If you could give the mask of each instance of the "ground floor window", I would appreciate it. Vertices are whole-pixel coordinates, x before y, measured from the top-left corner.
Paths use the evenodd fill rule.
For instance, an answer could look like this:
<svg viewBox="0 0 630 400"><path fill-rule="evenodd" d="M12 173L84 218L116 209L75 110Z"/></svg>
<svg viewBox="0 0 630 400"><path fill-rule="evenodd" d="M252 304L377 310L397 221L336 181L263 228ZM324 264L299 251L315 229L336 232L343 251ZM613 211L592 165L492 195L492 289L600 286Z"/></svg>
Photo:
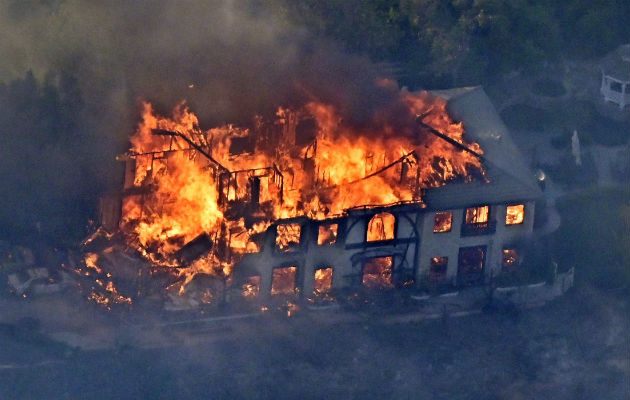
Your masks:
<svg viewBox="0 0 630 400"><path fill-rule="evenodd" d="M483 278L486 250L485 246L460 248L459 252L458 275L458 282L462 285L471 285L481 283L483 282Z"/></svg>
<svg viewBox="0 0 630 400"><path fill-rule="evenodd" d="M257 275L255 276L246 277L245 281L241 287L241 294L246 298L253 298L258 296L260 288L261 277Z"/></svg>
<svg viewBox="0 0 630 400"><path fill-rule="evenodd" d="M372 288L388 288L393 287L392 275L393 265L393 256L386 256L384 257L377 257L368 259L364 262L362 277L362 284L367 287Z"/></svg>
<svg viewBox="0 0 630 400"><path fill-rule="evenodd" d="M317 296L317 294L323 294L328 292L332 289L333 269L334 268L328 267L324 268L320 268L315 270L314 279L314 292Z"/></svg>
<svg viewBox="0 0 630 400"><path fill-rule="evenodd" d="M502 266L503 270L510 272L515 271L518 264L518 254L516 249L503 249L502 254Z"/></svg>
<svg viewBox="0 0 630 400"><path fill-rule="evenodd" d="M394 239L395 235L395 217L390 213L385 213L375 214L369 222L367 231L367 235L366 239L368 242L379 241Z"/></svg>
<svg viewBox="0 0 630 400"><path fill-rule="evenodd" d="M442 281L446 279L448 261L448 257L435 257L431 259L429 275L429 279L434 282L438 282Z"/></svg>
<svg viewBox="0 0 630 400"><path fill-rule="evenodd" d="M296 284L297 266L290 266L288 267L273 268L272 278L271 293L273 295L290 295L296 293Z"/></svg>

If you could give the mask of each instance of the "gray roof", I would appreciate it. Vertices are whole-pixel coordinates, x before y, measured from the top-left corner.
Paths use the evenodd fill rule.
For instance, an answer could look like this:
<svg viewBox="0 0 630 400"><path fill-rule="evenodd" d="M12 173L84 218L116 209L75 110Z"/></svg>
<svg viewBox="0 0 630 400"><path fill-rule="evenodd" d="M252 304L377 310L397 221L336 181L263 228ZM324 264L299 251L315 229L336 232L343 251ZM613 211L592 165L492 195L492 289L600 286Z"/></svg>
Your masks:
<svg viewBox="0 0 630 400"><path fill-rule="evenodd" d="M428 207L435 209L459 208L477 204L493 204L536 199L542 194L534 176L518 147L513 142L508 130L482 87L468 87L445 90L431 91L432 94L447 100L447 108L452 118L463 123L466 131L465 138L478 143L484 152L483 159L483 166L486 172L487 182L452 183L438 188L427 189L424 199Z"/></svg>
<svg viewBox="0 0 630 400"><path fill-rule="evenodd" d="M620 46L602 59L600 66L603 74L624 82L630 82L630 44L626 44Z"/></svg>

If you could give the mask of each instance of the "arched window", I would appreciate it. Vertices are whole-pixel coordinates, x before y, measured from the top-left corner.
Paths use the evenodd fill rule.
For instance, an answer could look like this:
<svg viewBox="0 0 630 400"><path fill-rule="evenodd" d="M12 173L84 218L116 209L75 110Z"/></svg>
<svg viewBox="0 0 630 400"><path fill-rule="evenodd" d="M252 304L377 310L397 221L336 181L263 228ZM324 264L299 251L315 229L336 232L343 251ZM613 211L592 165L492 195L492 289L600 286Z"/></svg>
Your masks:
<svg viewBox="0 0 630 400"><path fill-rule="evenodd" d="M373 216L368 225L367 234L367 240L368 242L394 239L395 218L393 214L384 212L386 213L380 213Z"/></svg>

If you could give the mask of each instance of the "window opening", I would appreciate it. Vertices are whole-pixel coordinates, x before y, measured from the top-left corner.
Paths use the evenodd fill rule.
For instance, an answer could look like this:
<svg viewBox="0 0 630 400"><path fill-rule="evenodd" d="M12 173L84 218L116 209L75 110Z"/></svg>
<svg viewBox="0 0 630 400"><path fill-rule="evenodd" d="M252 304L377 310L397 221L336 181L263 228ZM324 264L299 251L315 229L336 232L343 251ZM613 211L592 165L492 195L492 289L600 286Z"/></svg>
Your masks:
<svg viewBox="0 0 630 400"><path fill-rule="evenodd" d="M466 285L470 285L480 283L483 278L483 272L485 260L485 256L486 248L481 246L479 247L461 248L459 252L458 279L459 278L461 284Z"/></svg>
<svg viewBox="0 0 630 400"><path fill-rule="evenodd" d="M319 225L318 238L318 245L331 245L337 242L338 228L338 224L325 224Z"/></svg>
<svg viewBox="0 0 630 400"><path fill-rule="evenodd" d="M366 260L363 269L362 284L369 288L389 288L393 287L392 275L393 263L393 256L387 256L385 257L377 257Z"/></svg>
<svg viewBox="0 0 630 400"><path fill-rule="evenodd" d="M315 270L314 278L314 292L316 295L320 294L329 293L332 288L333 268L329 267L324 268L320 268Z"/></svg>
<svg viewBox="0 0 630 400"><path fill-rule="evenodd" d="M367 242L380 241L394 239L394 235L395 217L390 213L380 213L373 216L368 225L367 236Z"/></svg>
<svg viewBox="0 0 630 400"><path fill-rule="evenodd" d="M489 219L489 206L479 206L477 207L471 207L466 209L465 224L474 224L487 223Z"/></svg>
<svg viewBox="0 0 630 400"><path fill-rule="evenodd" d="M436 282L442 281L446 279L447 268L448 262L448 257L435 257L431 259L429 275L429 280Z"/></svg>
<svg viewBox="0 0 630 400"><path fill-rule="evenodd" d="M515 271L518 264L518 253L516 249L503 249L502 254L502 266L504 270L511 272Z"/></svg>
<svg viewBox="0 0 630 400"><path fill-rule="evenodd" d="M273 295L291 295L296 293L296 280L297 266L290 266L288 267L273 268L272 278L271 293Z"/></svg>
<svg viewBox="0 0 630 400"><path fill-rule="evenodd" d="M517 205L511 205L507 206L506 218L505 225L512 225L519 224L523 223L524 219L524 204L519 204Z"/></svg>
<svg viewBox="0 0 630 400"><path fill-rule="evenodd" d="M241 293L243 297L248 298L254 298L258 296L260 288L261 277L257 275L253 276L247 277L245 281L241 287Z"/></svg>
<svg viewBox="0 0 630 400"><path fill-rule="evenodd" d="M277 226L276 243L277 248L283 251L289 251L293 248L298 247L300 243L301 227L298 223L293 223L289 224L282 224Z"/></svg>
<svg viewBox="0 0 630 400"><path fill-rule="evenodd" d="M451 231L452 226L452 222L453 212L439 212L435 214L433 231L434 233L447 232Z"/></svg>

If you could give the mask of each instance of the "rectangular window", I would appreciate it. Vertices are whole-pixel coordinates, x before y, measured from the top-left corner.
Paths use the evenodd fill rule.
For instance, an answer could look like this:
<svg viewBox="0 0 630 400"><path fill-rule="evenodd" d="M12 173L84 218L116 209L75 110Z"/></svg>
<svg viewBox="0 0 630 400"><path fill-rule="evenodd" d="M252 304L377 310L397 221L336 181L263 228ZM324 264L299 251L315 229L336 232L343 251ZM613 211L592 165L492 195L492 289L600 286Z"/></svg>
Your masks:
<svg viewBox="0 0 630 400"><path fill-rule="evenodd" d="M298 223L293 223L289 224L282 224L277 226L276 244L277 248L283 251L289 251L293 248L298 247L300 243L301 227Z"/></svg>
<svg viewBox="0 0 630 400"><path fill-rule="evenodd" d="M465 222L467 224L476 224L487 223L489 220L489 216L490 206L479 206L477 207L471 207L466 209Z"/></svg>
<svg viewBox="0 0 630 400"><path fill-rule="evenodd" d="M369 288L389 288L393 287L392 275L393 263L393 256L387 256L385 257L377 257L366 260L363 268L362 281L363 285Z"/></svg>
<svg viewBox="0 0 630 400"><path fill-rule="evenodd" d="M320 268L315 270L314 283L314 293L317 295L327 293L332 289L333 268L328 267L326 268Z"/></svg>
<svg viewBox="0 0 630 400"><path fill-rule="evenodd" d="M504 270L509 271L515 271L518 264L518 254L516 249L503 249L502 254L502 266Z"/></svg>
<svg viewBox="0 0 630 400"><path fill-rule="evenodd" d="M460 285L472 285L484 282L483 281L483 273L485 261L486 246L479 246L477 247L460 248L459 253L458 276L458 281Z"/></svg>
<svg viewBox="0 0 630 400"><path fill-rule="evenodd" d="M452 227L452 223L453 213L451 212L439 212L435 214L433 232L436 233L443 232L447 232L451 231Z"/></svg>
<svg viewBox="0 0 630 400"><path fill-rule="evenodd" d="M620 82L612 81L610 84L610 89L615 92L621 93L622 91L622 85Z"/></svg>
<svg viewBox="0 0 630 400"><path fill-rule="evenodd" d="M271 295L291 295L296 293L296 279L297 267L292 266L288 267L274 268L273 271L272 276Z"/></svg>
<svg viewBox="0 0 630 400"><path fill-rule="evenodd" d="M429 275L429 279L434 282L438 282L443 281L446 277L448 261L448 257L435 257L431 259Z"/></svg>
<svg viewBox="0 0 630 400"><path fill-rule="evenodd" d="M337 242L338 228L338 224L325 224L319 225L318 238L318 245L331 245Z"/></svg>
<svg viewBox="0 0 630 400"><path fill-rule="evenodd" d="M511 205L507 206L506 219L506 225L512 225L519 224L523 223L524 219L524 204L519 204L517 205Z"/></svg>
<svg viewBox="0 0 630 400"><path fill-rule="evenodd" d="M366 239L368 242L379 241L394 239L395 233L395 215L385 212L374 215L369 222L368 226Z"/></svg>

